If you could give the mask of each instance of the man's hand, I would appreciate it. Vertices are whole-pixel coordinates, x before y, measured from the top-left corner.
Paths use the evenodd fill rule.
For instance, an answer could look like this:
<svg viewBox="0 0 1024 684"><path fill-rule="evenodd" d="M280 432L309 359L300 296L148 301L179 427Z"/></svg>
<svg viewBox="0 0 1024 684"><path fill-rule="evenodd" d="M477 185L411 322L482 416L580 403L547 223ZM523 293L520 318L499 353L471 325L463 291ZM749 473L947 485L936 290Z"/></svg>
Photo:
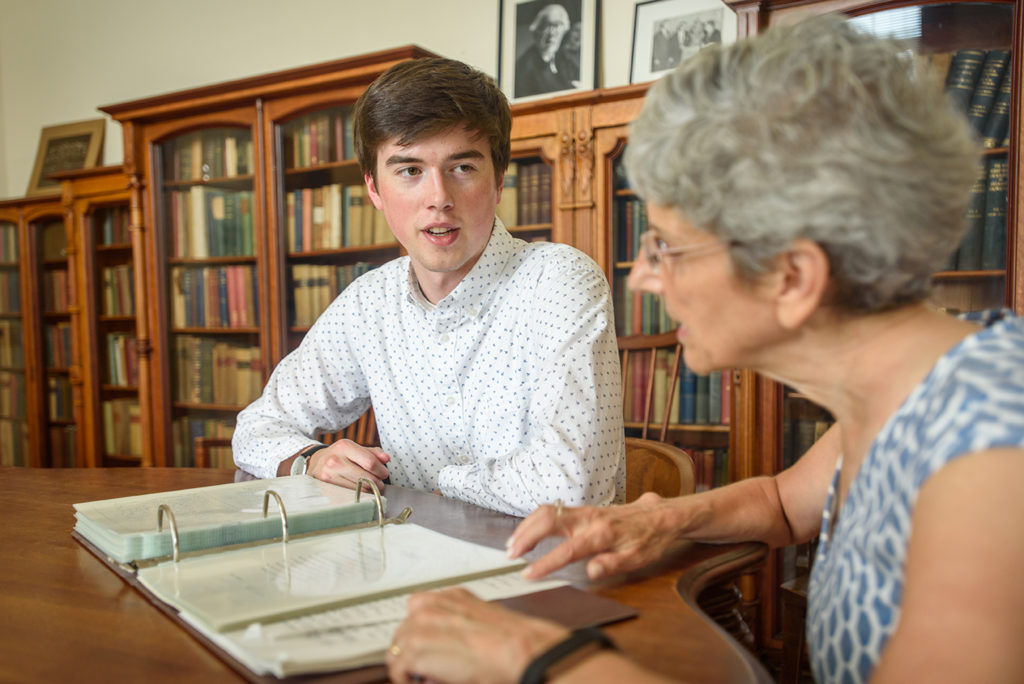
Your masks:
<svg viewBox="0 0 1024 684"><path fill-rule="evenodd" d="M326 448L317 450L310 458L307 469L307 474L320 480L355 490L357 482L360 478L366 478L372 481L379 487L389 475L386 465L390 460L390 456L377 447L364 447L346 438L332 443ZM369 487L363 484L364 491L370 491Z"/></svg>

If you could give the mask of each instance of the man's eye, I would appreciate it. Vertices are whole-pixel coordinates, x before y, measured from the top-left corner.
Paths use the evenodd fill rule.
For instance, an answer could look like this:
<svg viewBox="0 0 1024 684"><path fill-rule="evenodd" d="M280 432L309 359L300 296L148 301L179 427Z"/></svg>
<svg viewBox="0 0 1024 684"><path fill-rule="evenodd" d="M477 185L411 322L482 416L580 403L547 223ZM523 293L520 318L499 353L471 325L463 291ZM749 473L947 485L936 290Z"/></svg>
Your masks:
<svg viewBox="0 0 1024 684"><path fill-rule="evenodd" d="M471 172L476 168L470 164L460 164L455 167L455 171L461 173L467 173Z"/></svg>
<svg viewBox="0 0 1024 684"><path fill-rule="evenodd" d="M422 172L416 167L406 167L398 170L398 175L403 176L413 176L417 175Z"/></svg>

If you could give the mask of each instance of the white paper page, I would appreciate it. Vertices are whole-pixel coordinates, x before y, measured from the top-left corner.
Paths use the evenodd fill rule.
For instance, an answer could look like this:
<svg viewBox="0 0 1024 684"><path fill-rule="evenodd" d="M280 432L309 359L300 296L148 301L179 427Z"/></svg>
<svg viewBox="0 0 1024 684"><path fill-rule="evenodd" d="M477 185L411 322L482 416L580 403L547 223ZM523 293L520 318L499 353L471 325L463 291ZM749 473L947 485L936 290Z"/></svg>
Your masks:
<svg viewBox="0 0 1024 684"><path fill-rule="evenodd" d="M273 674L279 677L306 673L321 672L381 663L394 632L407 614L406 606L410 593L360 604L329 610L279 622L255 623L246 628L220 634L208 632L207 636L216 644L257 674ZM460 584L482 599L490 601L547 590L568 584L559 580L532 582L523 579L518 570ZM190 615L182 614L183 618L202 629L203 625Z"/></svg>
<svg viewBox="0 0 1024 684"><path fill-rule="evenodd" d="M277 619L435 585L454 582L525 566L524 560L508 560L503 551L473 544L410 523L306 538L283 544L277 543L184 560L177 564L168 562L138 571L138 579L162 600L206 623L213 630L222 631L273 618Z"/></svg>

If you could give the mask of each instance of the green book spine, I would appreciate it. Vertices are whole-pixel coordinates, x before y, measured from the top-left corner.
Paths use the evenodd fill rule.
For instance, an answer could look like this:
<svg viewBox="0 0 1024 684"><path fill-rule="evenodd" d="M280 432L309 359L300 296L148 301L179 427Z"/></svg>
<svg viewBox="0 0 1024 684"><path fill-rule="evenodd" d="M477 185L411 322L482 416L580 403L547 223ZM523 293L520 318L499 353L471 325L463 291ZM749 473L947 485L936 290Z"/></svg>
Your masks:
<svg viewBox="0 0 1024 684"><path fill-rule="evenodd" d="M1007 212L1008 163L1006 157L991 159L988 174L980 266L984 270L1001 270L1006 268Z"/></svg>
<svg viewBox="0 0 1024 684"><path fill-rule="evenodd" d="M946 91L954 104L960 111L967 112L986 56L986 51L975 49L962 49L957 52L952 60L945 85Z"/></svg>
<svg viewBox="0 0 1024 684"><path fill-rule="evenodd" d="M967 111L967 115L972 126L979 135L983 135L989 115L1001 85L1009 58L1009 50L992 50L987 53L974 88Z"/></svg>
<svg viewBox="0 0 1024 684"><path fill-rule="evenodd" d="M987 197L987 168L986 164L979 164L979 174L971 189L971 196L966 215L967 230L961 243L957 257L956 269L962 271L969 271L978 270L981 265L982 236L984 230L986 195Z"/></svg>

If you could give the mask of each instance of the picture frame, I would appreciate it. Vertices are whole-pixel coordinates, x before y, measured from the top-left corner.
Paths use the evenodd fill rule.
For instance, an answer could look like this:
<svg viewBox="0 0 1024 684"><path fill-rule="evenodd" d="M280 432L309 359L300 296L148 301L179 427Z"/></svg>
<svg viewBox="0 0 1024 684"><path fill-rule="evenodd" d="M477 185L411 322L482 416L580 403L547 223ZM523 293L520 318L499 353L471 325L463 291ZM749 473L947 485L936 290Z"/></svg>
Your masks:
<svg viewBox="0 0 1024 684"><path fill-rule="evenodd" d="M34 166L26 193L28 197L59 194L61 190L60 182L48 177L52 174L64 171L91 168L98 165L103 147L106 119L96 119L45 127L42 129Z"/></svg>
<svg viewBox="0 0 1024 684"><path fill-rule="evenodd" d="M735 41L737 32L736 15L720 0L645 0L635 4L630 73L630 83L641 83L655 80L671 70L681 62L702 48L712 44L727 44Z"/></svg>
<svg viewBox="0 0 1024 684"><path fill-rule="evenodd" d="M521 102L579 91L593 90L596 86L597 46L601 0L499 0L499 19L498 83L510 102Z"/></svg>

